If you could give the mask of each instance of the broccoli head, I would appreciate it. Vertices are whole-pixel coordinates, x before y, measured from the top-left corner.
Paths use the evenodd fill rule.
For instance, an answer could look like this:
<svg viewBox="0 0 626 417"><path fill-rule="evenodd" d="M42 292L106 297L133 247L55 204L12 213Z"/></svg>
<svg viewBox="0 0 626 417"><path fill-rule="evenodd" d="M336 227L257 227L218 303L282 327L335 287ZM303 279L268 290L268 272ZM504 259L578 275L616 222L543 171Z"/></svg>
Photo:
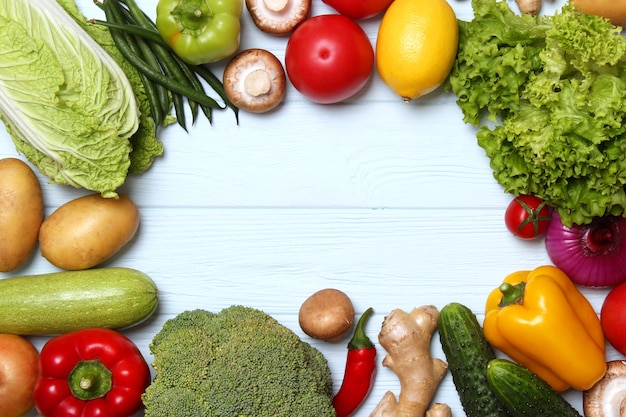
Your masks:
<svg viewBox="0 0 626 417"><path fill-rule="evenodd" d="M232 306L215 313L200 309L185 311L166 322L149 345L154 358L155 378L143 395L146 417L336 417L332 402L332 379L327 360L317 349L300 339L295 333L261 310L242 306Z"/></svg>

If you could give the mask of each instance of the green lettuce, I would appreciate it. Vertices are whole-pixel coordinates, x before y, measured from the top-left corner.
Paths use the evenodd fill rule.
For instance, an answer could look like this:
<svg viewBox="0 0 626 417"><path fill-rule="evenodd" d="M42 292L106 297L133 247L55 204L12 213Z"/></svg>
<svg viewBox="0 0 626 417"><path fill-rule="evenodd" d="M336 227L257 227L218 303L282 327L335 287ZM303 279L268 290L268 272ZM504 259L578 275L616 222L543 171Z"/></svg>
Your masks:
<svg viewBox="0 0 626 417"><path fill-rule="evenodd" d="M465 122L478 126L477 141L487 154L496 179L507 192L517 195L532 194L544 199L557 210L566 225L589 223L595 217L606 215L626 216L626 65L626 40L619 29L600 17L580 13L569 3L553 16L518 15L511 10L505 1L487 0L473 0L474 20L460 22L460 42L457 60L448 80L448 86L457 96L457 103L462 110Z"/></svg>
<svg viewBox="0 0 626 417"><path fill-rule="evenodd" d="M130 166L131 138L138 130L140 111L128 79L117 63L90 37L81 29L55 1L27 0L0 0L0 35L3 40L0 44L0 115L18 151L26 156L51 182L70 185L100 192L104 197L115 197L117 188L124 183Z"/></svg>

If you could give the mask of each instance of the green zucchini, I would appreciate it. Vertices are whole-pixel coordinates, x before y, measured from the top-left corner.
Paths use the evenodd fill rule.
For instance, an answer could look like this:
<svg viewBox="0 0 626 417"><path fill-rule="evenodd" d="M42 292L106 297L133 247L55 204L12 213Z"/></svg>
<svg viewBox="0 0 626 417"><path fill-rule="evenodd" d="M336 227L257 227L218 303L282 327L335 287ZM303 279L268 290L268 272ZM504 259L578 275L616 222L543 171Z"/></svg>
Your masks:
<svg viewBox="0 0 626 417"><path fill-rule="evenodd" d="M542 416L547 417L581 417L579 412L546 382L525 367L506 359L499 358L489 362L487 370L487 380L492 390L511 412L514 417Z"/></svg>
<svg viewBox="0 0 626 417"><path fill-rule="evenodd" d="M449 369L461 403L467 417L510 417L511 415L503 403L492 393L486 377L488 363L495 358L495 352L485 338L481 327L472 311L467 307L459 303L450 303L440 310L438 325L441 346L447 360Z"/></svg>
<svg viewBox="0 0 626 417"><path fill-rule="evenodd" d="M0 333L10 333L22 335L45 335L65 333L91 327L118 329L126 328L144 321L155 311L158 303L158 292L155 284L149 276L135 269L115 267L73 271L68 271L0 279Z"/></svg>

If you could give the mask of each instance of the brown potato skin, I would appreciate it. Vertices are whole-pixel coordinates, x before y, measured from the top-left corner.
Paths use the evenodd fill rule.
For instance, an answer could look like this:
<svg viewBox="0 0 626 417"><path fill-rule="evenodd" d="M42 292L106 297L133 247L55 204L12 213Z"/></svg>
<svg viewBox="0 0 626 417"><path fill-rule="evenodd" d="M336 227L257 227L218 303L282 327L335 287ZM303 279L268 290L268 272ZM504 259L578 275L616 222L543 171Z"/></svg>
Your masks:
<svg viewBox="0 0 626 417"><path fill-rule="evenodd" d="M626 0L570 0L576 7L576 8L585 13L601 16L609 19L615 26L626 26Z"/></svg>
<svg viewBox="0 0 626 417"><path fill-rule="evenodd" d="M55 210L42 224L39 235L39 241L41 253L50 263L62 269L69 270L79 270L88 269L105 261L115 254L134 237L139 225L139 211L134 202L128 197L120 194L118 199L105 198L98 194L92 194L69 201Z"/></svg>
<svg viewBox="0 0 626 417"><path fill-rule="evenodd" d="M29 165L17 158L2 158L0 162L0 272L10 272L21 265L29 258L37 243L37 238L44 215L44 208L42 188L37 177Z"/></svg>

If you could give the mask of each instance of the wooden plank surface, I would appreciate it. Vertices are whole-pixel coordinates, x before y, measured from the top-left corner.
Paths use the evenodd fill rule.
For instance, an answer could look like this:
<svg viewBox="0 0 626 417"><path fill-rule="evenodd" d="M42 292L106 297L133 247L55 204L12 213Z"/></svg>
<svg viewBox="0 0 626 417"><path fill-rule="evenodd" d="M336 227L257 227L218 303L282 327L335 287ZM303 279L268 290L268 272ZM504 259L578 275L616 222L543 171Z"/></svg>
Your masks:
<svg viewBox="0 0 626 417"><path fill-rule="evenodd" d="M148 344L165 320L188 308L203 308L216 311L232 304L242 304L264 309L322 351L329 361L337 389L343 376L347 339L334 344L312 341L298 328L297 312L304 299L317 290L328 287L343 289L352 299L359 314L370 306L376 311L366 330L375 342L384 316L395 308L410 309L427 303L442 307L453 300L470 306L482 320L485 297L509 273L550 263L542 242L525 242L512 237L503 225L504 208L510 199L492 177L485 154L476 144L474 129L464 124L454 96L441 90L409 104L403 103L374 75L367 88L347 103L327 106L311 104L290 86L283 104L271 114L257 115L242 113L238 127L231 113L217 114L213 126L201 119L188 133L173 125L161 134L166 152L147 173L129 178L122 190L136 200L141 212L141 226L133 242L103 266L128 266L144 271L154 279L160 289L160 308L149 322L125 332L151 361ZM257 30L244 10L241 48L265 47L284 60L285 38L272 37ZM356 417L366 417L387 390L400 392L396 375L379 365L375 387ZM41 175L47 212L86 192L48 183ZM455 417L464 415L450 376L446 376L434 400L452 405ZM23 268L3 276L51 272L57 270L36 252ZM20 157L3 128L0 132L0 157ZM471 19L470 1L449 0L460 19ZM584 289L595 308L599 309L607 290ZM374 44L379 18L361 23ZM101 17L101 12L88 1L79 3L87 17ZM313 15L331 12L320 0L313 0ZM152 16L157 0L136 0ZM581 393L569 392L566 397L580 409ZM564 1L545 4L545 13L554 12ZM433 355L443 357L436 335L433 340ZM48 338L34 337L33 342L40 348ZM379 348L378 365L386 352ZM607 358L619 357L609 348ZM220 63L213 68L221 74Z"/></svg>

